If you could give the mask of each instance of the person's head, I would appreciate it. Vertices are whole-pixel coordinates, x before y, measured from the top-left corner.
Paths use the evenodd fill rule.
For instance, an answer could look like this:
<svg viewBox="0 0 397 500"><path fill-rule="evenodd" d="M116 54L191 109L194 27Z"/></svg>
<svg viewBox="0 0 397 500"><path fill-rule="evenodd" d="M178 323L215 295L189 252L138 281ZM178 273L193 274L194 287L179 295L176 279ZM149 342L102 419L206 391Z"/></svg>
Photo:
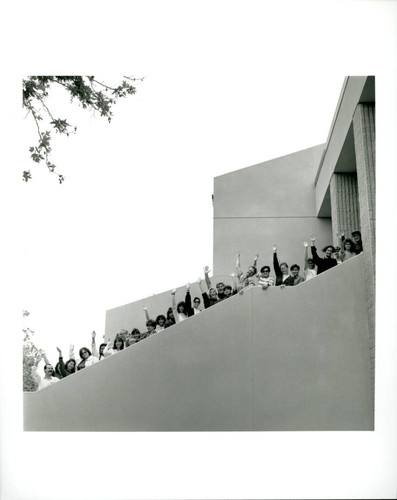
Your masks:
<svg viewBox="0 0 397 500"><path fill-rule="evenodd" d="M217 297L217 292L215 288L210 288L209 291L209 298L213 300L215 300L219 297Z"/></svg>
<svg viewBox="0 0 397 500"><path fill-rule="evenodd" d="M220 282L216 284L217 293L219 294L223 294L224 292L224 290L225 286L223 282Z"/></svg>
<svg viewBox="0 0 397 500"><path fill-rule="evenodd" d="M79 350L79 355L82 360L86 360L87 359L91 356L91 352L88 348L84 347Z"/></svg>
<svg viewBox="0 0 397 500"><path fill-rule="evenodd" d="M154 320L150 319L146 322L146 326L147 328L149 333L153 333L155 330L156 326L156 322Z"/></svg>
<svg viewBox="0 0 397 500"><path fill-rule="evenodd" d="M164 315L158 315L156 319L157 326L158 324L160 327L164 327L164 325L166 321L166 319Z"/></svg>
<svg viewBox="0 0 397 500"><path fill-rule="evenodd" d="M167 311L167 321L171 322L172 324L176 322L175 321L174 315L172 309L172 307L169 307Z"/></svg>
<svg viewBox="0 0 397 500"><path fill-rule="evenodd" d="M45 364L44 369L45 376L50 377L53 375L54 371L53 366L50 364Z"/></svg>
<svg viewBox="0 0 397 500"><path fill-rule="evenodd" d="M124 341L121 337L117 336L116 336L115 340L114 338L113 349L117 350L121 350L124 349Z"/></svg>
<svg viewBox="0 0 397 500"><path fill-rule="evenodd" d="M139 338L140 336L140 330L136 328L135 328L131 331L130 336L134 338Z"/></svg>
<svg viewBox="0 0 397 500"><path fill-rule="evenodd" d="M199 297L195 297L193 301L193 307L197 309L198 308L199 308L201 301Z"/></svg>
<svg viewBox="0 0 397 500"><path fill-rule="evenodd" d="M223 292L225 297L230 297L232 294L232 287L229 285L225 285L224 288Z"/></svg>
<svg viewBox="0 0 397 500"><path fill-rule="evenodd" d="M329 246L324 247L322 251L325 253L325 258L331 258L332 254L335 253L335 248L331 245L327 245Z"/></svg>
<svg viewBox="0 0 397 500"><path fill-rule="evenodd" d="M106 343L102 343L101 345L100 343L99 350L99 355L102 356L104 355L104 350L107 345Z"/></svg>
<svg viewBox="0 0 397 500"><path fill-rule="evenodd" d="M357 244L361 242L361 232L359 231L353 231L352 233L352 237L355 244Z"/></svg>
<svg viewBox="0 0 397 500"><path fill-rule="evenodd" d="M291 271L292 276L295 278L298 276L300 270L300 266L296 264L293 264L290 269Z"/></svg>
<svg viewBox="0 0 397 500"><path fill-rule="evenodd" d="M283 262L281 263L280 264L280 269L283 275L288 275L289 271L289 269L287 263Z"/></svg>
<svg viewBox="0 0 397 500"><path fill-rule="evenodd" d="M181 313L186 314L186 306L184 301L182 301L178 303L177 308L178 313Z"/></svg>
<svg viewBox="0 0 397 500"><path fill-rule="evenodd" d="M247 271L247 276L248 278L256 275L257 274L257 270L256 267L252 266L250 266Z"/></svg>
<svg viewBox="0 0 397 500"><path fill-rule="evenodd" d="M76 370L76 362L74 359L70 359L66 362L65 367L66 371L67 371L70 373L74 373Z"/></svg>
<svg viewBox="0 0 397 500"><path fill-rule="evenodd" d="M310 257L307 261L308 265L308 268L311 270L315 269L315 264L313 259L311 258Z"/></svg>
<svg viewBox="0 0 397 500"><path fill-rule="evenodd" d="M345 239L343 243L343 247L345 251L353 251L353 247L354 245L352 240L348 238L349 239Z"/></svg>
<svg viewBox="0 0 397 500"><path fill-rule="evenodd" d="M263 266L260 270L260 273L261 277L266 278L268 278L270 273L270 267L266 265L267 266Z"/></svg>

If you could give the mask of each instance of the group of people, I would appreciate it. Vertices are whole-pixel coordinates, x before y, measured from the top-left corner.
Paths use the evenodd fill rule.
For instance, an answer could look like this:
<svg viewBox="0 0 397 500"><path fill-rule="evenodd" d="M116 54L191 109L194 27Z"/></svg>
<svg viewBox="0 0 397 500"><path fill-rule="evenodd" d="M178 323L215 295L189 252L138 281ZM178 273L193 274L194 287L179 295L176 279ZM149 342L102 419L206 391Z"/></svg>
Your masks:
<svg viewBox="0 0 397 500"><path fill-rule="evenodd" d="M218 282L213 288L209 274L210 270L208 266L204 267L204 280L208 290L204 289L203 280L198 277L198 284L201 290L202 300L196 296L192 301L189 282L186 286L185 301L176 302L176 290L171 290L171 304L166 313L157 315L156 319L151 318L147 307L143 306L146 319L147 332L141 332L135 327L131 332L124 330L119 331L113 341L109 338L107 343L101 343L98 351L96 345L96 333L92 332L91 350L83 346L79 351L79 357L76 361L73 345L71 346L68 360L64 362L61 350L57 347L59 358L55 370L44 352L44 376L39 375L37 364L32 367L32 375L38 385L38 390L54 383L105 358L117 353L152 335L202 312L202 302L205 309L225 300L238 293L244 293L245 287L258 286L265 290L272 286L296 286L347 260L363 251L360 231L353 231L350 238L345 238L345 233L337 234L338 246L328 245L321 249L325 256L319 257L315 244L316 236L310 237L311 258L308 254L309 243L304 241L304 268L301 276L299 264L294 264L289 267L286 262L279 262L276 245L273 246L273 266L275 277L270 276L270 266L264 264L257 273L258 253L254 258L253 265L249 267L245 273L241 270L240 259L240 253L237 253L236 272L231 274L233 281L233 286Z"/></svg>

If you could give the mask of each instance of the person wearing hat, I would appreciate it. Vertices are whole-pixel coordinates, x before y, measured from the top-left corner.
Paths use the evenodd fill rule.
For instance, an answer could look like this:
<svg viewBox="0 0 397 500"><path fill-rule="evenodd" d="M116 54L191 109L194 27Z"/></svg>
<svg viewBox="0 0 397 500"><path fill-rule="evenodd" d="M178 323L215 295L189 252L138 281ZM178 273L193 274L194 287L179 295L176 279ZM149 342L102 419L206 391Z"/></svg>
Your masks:
<svg viewBox="0 0 397 500"><path fill-rule="evenodd" d="M317 272L315 264L313 258L309 258L308 255L308 244L306 240L303 244L305 248L304 259L304 268L303 272L305 280L306 281L310 280L311 279L317 275Z"/></svg>
<svg viewBox="0 0 397 500"><path fill-rule="evenodd" d="M335 253L335 248L331 245L325 246L322 250L326 256L324 258L320 258L317 253L317 248L316 250L315 243L316 237L313 236L310 238L311 242L311 251L314 263L317 265L317 275L333 267L337 266L337 260L331 256Z"/></svg>

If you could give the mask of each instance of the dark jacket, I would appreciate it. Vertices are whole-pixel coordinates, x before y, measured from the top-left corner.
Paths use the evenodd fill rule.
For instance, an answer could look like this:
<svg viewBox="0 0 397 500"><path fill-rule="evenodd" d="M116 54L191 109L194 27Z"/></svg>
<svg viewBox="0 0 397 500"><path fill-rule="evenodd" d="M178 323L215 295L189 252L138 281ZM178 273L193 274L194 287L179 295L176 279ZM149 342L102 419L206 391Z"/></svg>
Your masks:
<svg viewBox="0 0 397 500"><path fill-rule="evenodd" d="M273 257L273 263L274 271L276 275L276 286L284 285L287 286L294 286L294 279L291 275L283 281L283 275L278 261L277 254L278 253L274 252Z"/></svg>
<svg viewBox="0 0 397 500"><path fill-rule="evenodd" d="M317 268L317 274L319 274L333 267L337 266L337 260L333 258L320 258L317 253L316 247L315 246L311 246L311 251L314 263L316 264Z"/></svg>

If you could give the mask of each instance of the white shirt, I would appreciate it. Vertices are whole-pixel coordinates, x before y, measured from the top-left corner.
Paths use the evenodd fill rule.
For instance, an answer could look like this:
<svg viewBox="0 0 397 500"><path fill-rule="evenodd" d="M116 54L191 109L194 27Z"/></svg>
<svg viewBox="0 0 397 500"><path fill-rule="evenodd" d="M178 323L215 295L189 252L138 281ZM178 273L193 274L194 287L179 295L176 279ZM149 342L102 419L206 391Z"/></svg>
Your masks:
<svg viewBox="0 0 397 500"><path fill-rule="evenodd" d="M38 366L32 366L32 375L34 379L38 384L38 389L36 390L40 390L53 384L54 383L59 381L59 379L55 377L48 378L44 376L43 378L38 372Z"/></svg>

